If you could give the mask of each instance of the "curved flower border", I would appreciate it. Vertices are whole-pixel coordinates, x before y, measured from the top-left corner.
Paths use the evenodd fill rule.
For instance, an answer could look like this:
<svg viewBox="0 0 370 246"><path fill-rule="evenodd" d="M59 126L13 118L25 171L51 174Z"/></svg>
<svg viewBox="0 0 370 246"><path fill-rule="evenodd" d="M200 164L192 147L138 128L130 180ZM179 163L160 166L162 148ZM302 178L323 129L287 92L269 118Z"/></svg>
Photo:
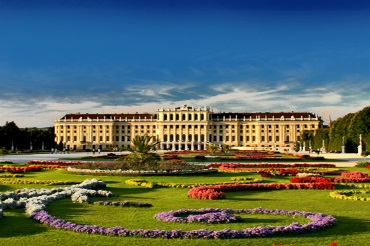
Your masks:
<svg viewBox="0 0 370 246"><path fill-rule="evenodd" d="M359 194L363 194L361 195L370 194L370 190L346 190L344 191L338 191L332 192L330 193L330 197L338 199L350 200L359 201L366 201L370 202L370 197L362 197L357 195Z"/></svg>
<svg viewBox="0 0 370 246"><path fill-rule="evenodd" d="M296 222L286 226L273 226L249 228L241 230L224 229L217 231L204 229L187 231L177 230L152 230L144 229L130 230L119 226L108 228L92 225L81 225L59 219L57 217L49 215L45 209L47 204L53 201L70 196L73 202L88 203L88 196L94 195L99 196L111 196L112 192L101 190L96 191L91 189L106 187L104 182L93 179L85 181L80 184L65 188L45 189L25 189L14 192L6 192L0 196L6 199L0 203L0 218L3 214L3 209L24 207L28 215L35 220L54 228L86 233L91 234L97 234L111 236L137 236L153 238L211 238L215 239L220 238L241 238L267 236L276 234L312 232L330 227L336 224L336 220L333 216L316 213L281 210L273 210L258 208L247 210L239 210L245 213L274 214L280 214L294 216L301 216L310 219L312 222L302 225Z"/></svg>
<svg viewBox="0 0 370 246"><path fill-rule="evenodd" d="M32 213L31 216L35 220L54 228L79 232L90 234L96 234L110 236L122 236L120 237L136 236L154 238L192 238L190 239L200 238L215 239L259 237L270 236L276 234L285 234L290 233L295 234L307 232L313 232L331 227L336 224L336 219L332 216L319 213L303 212L292 210L272 210L260 208L256 208L248 210L240 210L246 213L271 214L278 214L294 216L302 216L312 221L302 225L296 222L294 222L287 226L261 226L253 228L246 228L242 230L225 229L216 231L204 229L188 231L176 230L149 230L145 229L131 230L118 226L110 228L107 228L94 225L81 225L59 219L50 215L44 210Z"/></svg>

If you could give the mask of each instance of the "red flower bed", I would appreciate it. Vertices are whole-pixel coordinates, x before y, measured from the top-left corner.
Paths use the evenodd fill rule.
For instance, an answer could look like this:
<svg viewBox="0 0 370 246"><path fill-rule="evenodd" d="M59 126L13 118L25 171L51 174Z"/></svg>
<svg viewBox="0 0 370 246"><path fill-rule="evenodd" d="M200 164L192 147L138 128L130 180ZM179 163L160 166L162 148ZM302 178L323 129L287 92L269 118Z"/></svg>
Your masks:
<svg viewBox="0 0 370 246"><path fill-rule="evenodd" d="M336 188L331 182L327 183L278 183L264 184L260 183L246 184L229 184L209 186L196 187L189 190L188 195L190 198L201 199L221 199L225 198L223 192L233 191L256 190L269 190L292 189L326 189L331 190Z"/></svg>
<svg viewBox="0 0 370 246"><path fill-rule="evenodd" d="M61 161L37 160L32 160L27 163L29 165L35 164L46 165L50 165L67 166L72 166L86 164L86 162L78 161Z"/></svg>
<svg viewBox="0 0 370 246"><path fill-rule="evenodd" d="M30 172L41 171L43 167L41 166L31 166L21 167L15 166L17 167L11 167L8 166L4 167L0 167L0 170L3 171L9 172L14 174L19 173Z"/></svg>
<svg viewBox="0 0 370 246"><path fill-rule="evenodd" d="M365 167L368 168L369 168L370 170L370 164Z"/></svg>
<svg viewBox="0 0 370 246"><path fill-rule="evenodd" d="M294 168L305 167L322 167L331 168L336 167L335 164L321 164L323 163L316 164L300 163L290 164L270 163L269 164L263 163L255 164L227 163L212 163L207 166L209 167L213 167L222 169L227 170L227 169L246 168L291 168L296 167Z"/></svg>
<svg viewBox="0 0 370 246"><path fill-rule="evenodd" d="M363 172L344 172L340 175L342 176L330 179L334 182L353 183L366 182L370 182L370 177L367 173Z"/></svg>
<svg viewBox="0 0 370 246"><path fill-rule="evenodd" d="M266 171L259 171L258 173L261 177L268 178L272 178L273 176L270 172Z"/></svg>
<svg viewBox="0 0 370 246"><path fill-rule="evenodd" d="M309 176L307 177L294 177L290 178L290 182L293 183L328 183L332 184L331 180L326 178L320 177L315 177Z"/></svg>

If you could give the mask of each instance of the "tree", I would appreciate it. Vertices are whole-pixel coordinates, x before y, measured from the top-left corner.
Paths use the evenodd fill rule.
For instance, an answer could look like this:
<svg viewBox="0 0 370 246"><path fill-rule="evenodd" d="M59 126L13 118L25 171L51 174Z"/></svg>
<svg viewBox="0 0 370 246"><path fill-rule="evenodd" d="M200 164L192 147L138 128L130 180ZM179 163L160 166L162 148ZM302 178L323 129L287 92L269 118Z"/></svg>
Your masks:
<svg viewBox="0 0 370 246"><path fill-rule="evenodd" d="M218 146L214 144L210 143L211 144L207 144L206 149L211 152L212 156L213 155L219 150L219 146Z"/></svg>
<svg viewBox="0 0 370 246"><path fill-rule="evenodd" d="M2 157L3 159L4 157L4 155L8 154L8 152L5 148L1 148L0 150L0 154Z"/></svg>
<svg viewBox="0 0 370 246"><path fill-rule="evenodd" d="M149 151L154 150L156 147L157 143L152 136L145 135L141 136L137 135L132 139L131 144L130 152L131 150L132 152L125 159L126 162L134 166L138 169L140 169L144 167L144 165L150 165L148 166L156 165L159 160L160 160L160 156L158 154L154 153L149 153Z"/></svg>
<svg viewBox="0 0 370 246"><path fill-rule="evenodd" d="M301 147L301 145L299 141L297 141L296 143L295 141L294 148L295 152L299 152Z"/></svg>
<svg viewBox="0 0 370 246"><path fill-rule="evenodd" d="M370 151L362 151L361 156L364 157L365 162L366 161L366 157L369 155L370 155Z"/></svg>

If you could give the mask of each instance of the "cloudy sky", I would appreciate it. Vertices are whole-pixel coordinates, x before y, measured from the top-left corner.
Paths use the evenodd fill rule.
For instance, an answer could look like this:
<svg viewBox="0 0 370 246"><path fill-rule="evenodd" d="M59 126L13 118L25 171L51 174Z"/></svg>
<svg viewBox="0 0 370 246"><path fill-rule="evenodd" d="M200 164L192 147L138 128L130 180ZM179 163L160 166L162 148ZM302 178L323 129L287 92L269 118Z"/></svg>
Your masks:
<svg viewBox="0 0 370 246"><path fill-rule="evenodd" d="M178 1L166 0L132 0L128 1L98 0L0 0L0 127L7 121L13 121L20 127L41 127L52 126L55 119L60 118L67 113L121 113L144 112L154 113L156 109L186 105L193 106L210 106L217 112L297 111L307 111L319 114L325 120L330 116L335 119L351 112L355 112L370 104L370 1L274 0L245 1L197 0Z"/></svg>

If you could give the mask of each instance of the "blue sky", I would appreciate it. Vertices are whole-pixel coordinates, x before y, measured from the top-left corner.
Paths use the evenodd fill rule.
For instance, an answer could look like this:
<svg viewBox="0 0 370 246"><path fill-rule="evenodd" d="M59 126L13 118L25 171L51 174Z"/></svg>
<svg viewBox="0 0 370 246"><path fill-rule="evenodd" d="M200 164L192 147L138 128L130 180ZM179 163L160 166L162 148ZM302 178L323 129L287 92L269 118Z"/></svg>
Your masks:
<svg viewBox="0 0 370 246"><path fill-rule="evenodd" d="M329 115L334 119L369 106L370 74L370 1L318 1L268 0L250 1L190 0L186 1L144 0L121 1L53 0L0 0L0 125L4 125L6 121L14 121L20 127L39 127L52 126L54 120L68 113L113 113L152 112L161 107L173 107L185 104L192 106L210 106L217 112L297 111L317 112L326 121Z"/></svg>

